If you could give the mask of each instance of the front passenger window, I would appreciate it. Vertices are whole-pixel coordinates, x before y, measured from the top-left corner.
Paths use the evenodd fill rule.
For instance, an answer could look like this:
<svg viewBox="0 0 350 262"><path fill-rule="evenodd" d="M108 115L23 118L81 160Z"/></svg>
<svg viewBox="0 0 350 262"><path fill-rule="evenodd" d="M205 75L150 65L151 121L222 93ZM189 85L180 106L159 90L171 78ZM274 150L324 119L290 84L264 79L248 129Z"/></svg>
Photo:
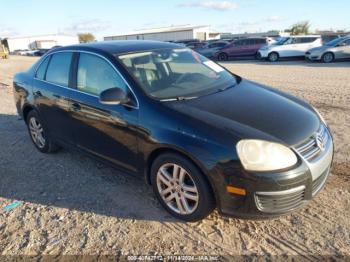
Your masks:
<svg viewBox="0 0 350 262"><path fill-rule="evenodd" d="M81 91L95 95L99 95L104 90L117 87L122 89L127 93L127 87L125 82L117 73L109 63L103 59L95 55L83 53L81 53L79 59L77 79L77 89Z"/></svg>

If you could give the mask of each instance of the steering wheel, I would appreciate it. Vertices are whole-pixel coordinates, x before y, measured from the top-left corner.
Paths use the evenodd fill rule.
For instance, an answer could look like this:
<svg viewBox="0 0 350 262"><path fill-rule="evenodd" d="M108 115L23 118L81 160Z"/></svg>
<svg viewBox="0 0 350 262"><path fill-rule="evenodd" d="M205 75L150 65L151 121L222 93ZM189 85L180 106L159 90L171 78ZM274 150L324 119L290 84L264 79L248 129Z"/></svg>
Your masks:
<svg viewBox="0 0 350 262"><path fill-rule="evenodd" d="M177 78L174 84L176 84L180 83L187 77L191 75L191 73L186 73L182 74L179 78Z"/></svg>

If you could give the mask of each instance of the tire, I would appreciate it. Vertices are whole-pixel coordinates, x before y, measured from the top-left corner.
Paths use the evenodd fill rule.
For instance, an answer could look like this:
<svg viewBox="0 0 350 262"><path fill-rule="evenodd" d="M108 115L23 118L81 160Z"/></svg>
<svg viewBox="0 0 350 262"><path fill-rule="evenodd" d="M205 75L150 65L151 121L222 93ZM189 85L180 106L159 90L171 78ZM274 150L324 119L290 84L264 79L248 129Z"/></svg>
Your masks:
<svg viewBox="0 0 350 262"><path fill-rule="evenodd" d="M58 151L60 147L52 141L48 135L48 134L43 125L38 113L34 110L33 110L29 112L27 116L26 121L27 126L30 137L33 143L38 150L43 153L50 153Z"/></svg>
<svg viewBox="0 0 350 262"><path fill-rule="evenodd" d="M321 61L324 63L330 63L334 61L334 54L330 52L326 52L326 53L322 55Z"/></svg>
<svg viewBox="0 0 350 262"><path fill-rule="evenodd" d="M219 53L218 58L219 61L227 61L228 59L228 55L225 53Z"/></svg>
<svg viewBox="0 0 350 262"><path fill-rule="evenodd" d="M255 55L255 60L262 60L262 56L261 56L260 52L257 52Z"/></svg>
<svg viewBox="0 0 350 262"><path fill-rule="evenodd" d="M268 56L268 60L271 62L275 62L279 60L279 54L276 52L271 52Z"/></svg>
<svg viewBox="0 0 350 262"><path fill-rule="evenodd" d="M165 153L156 158L152 163L151 172L151 183L155 194L161 204L170 214L179 219L192 222L200 220L208 216L215 209L215 199L211 187L202 173L192 162L178 154L170 153Z"/></svg>

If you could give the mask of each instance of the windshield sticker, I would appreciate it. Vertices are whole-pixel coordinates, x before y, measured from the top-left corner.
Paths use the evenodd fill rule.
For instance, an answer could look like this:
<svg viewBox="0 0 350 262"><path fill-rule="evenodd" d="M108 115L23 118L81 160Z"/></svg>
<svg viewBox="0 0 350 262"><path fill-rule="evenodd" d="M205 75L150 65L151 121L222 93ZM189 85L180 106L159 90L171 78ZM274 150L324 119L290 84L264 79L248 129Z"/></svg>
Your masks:
<svg viewBox="0 0 350 262"><path fill-rule="evenodd" d="M211 69L217 73L219 73L225 70L223 68L212 61L206 61L204 62L203 63L203 64Z"/></svg>
<svg viewBox="0 0 350 262"><path fill-rule="evenodd" d="M193 51L191 52L194 59L199 63L201 63L201 59L200 58L196 52Z"/></svg>

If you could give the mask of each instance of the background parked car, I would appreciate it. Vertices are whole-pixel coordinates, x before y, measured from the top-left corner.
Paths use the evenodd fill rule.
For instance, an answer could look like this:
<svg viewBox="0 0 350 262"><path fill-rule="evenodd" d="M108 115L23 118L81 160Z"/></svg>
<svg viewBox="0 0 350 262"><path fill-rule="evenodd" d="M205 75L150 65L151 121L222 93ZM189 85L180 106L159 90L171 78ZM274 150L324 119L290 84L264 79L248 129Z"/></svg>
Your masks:
<svg viewBox="0 0 350 262"><path fill-rule="evenodd" d="M197 51L197 49L199 49L206 45L206 43L204 42L191 42L184 45L189 48Z"/></svg>
<svg viewBox="0 0 350 262"><path fill-rule="evenodd" d="M212 58L216 52L222 48L223 48L229 44L229 42L225 41L216 41L214 42L210 42L205 45L202 47L197 49L196 51L201 54L209 58Z"/></svg>
<svg viewBox="0 0 350 262"><path fill-rule="evenodd" d="M279 41L271 45L262 47L258 52L258 59L267 59L272 62L278 61L279 58L290 57L304 57L306 52L310 49L316 47L322 46L322 41L321 36L317 35L305 35L301 36L293 36L281 38Z"/></svg>
<svg viewBox="0 0 350 262"><path fill-rule="evenodd" d="M329 63L332 62L337 59L350 59L350 36L345 37L337 38L331 41L320 47L314 48L307 51L305 55L306 59L314 61L318 61L320 60L325 63Z"/></svg>
<svg viewBox="0 0 350 262"><path fill-rule="evenodd" d="M233 57L254 56L256 56L258 50L263 46L267 45L268 43L266 38L244 38L246 39L242 39L236 40L224 47L214 54L214 57L220 61L225 61Z"/></svg>

